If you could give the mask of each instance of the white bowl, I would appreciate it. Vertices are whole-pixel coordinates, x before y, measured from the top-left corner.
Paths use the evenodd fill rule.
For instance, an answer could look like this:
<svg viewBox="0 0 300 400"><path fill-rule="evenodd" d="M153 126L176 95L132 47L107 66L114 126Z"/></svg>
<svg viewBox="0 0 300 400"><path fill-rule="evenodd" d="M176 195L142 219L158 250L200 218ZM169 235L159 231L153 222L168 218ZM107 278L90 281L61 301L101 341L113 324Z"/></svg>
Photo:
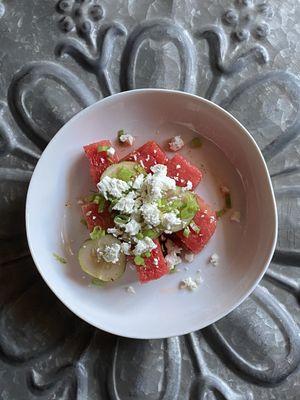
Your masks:
<svg viewBox="0 0 300 400"><path fill-rule="evenodd" d="M228 113L208 100L187 93L157 89L143 89L121 93L102 100L82 111L68 122L51 141L37 164L29 188L26 207L26 224L29 246L37 268L48 285L61 301L79 317L98 328L118 335L135 338L160 338L183 334L203 328L223 317L240 304L255 288L268 266L275 247L277 232L277 217L274 196L268 171L260 150L246 129ZM204 178L197 189L198 193L217 210L223 207L223 200L219 189L222 184L230 188L234 210L241 213L241 223L230 221L230 211L218 222L216 233L202 252L189 264L182 264L178 273L168 275L156 281L141 285L137 280L135 272L129 268L121 280L100 288L90 284L90 278L81 271L77 259L77 252L81 244L88 236L86 228L80 223L81 213L77 200L87 194L93 186L89 177L88 164L82 151L82 146L101 139L112 139L123 157L133 148L119 148L116 140L117 132L120 128L136 136L135 148L150 140L155 140L165 148L169 138L180 134L186 144L200 133L203 141L203 147L191 150L187 144L180 153L205 170ZM200 274L202 281L197 291L178 290L180 280L189 276L196 279ZM209 256L214 253L219 255L219 265L215 267L208 263ZM53 257L54 252L66 258L68 264L62 265ZM133 286L137 294L130 294L125 290L128 285Z"/></svg>

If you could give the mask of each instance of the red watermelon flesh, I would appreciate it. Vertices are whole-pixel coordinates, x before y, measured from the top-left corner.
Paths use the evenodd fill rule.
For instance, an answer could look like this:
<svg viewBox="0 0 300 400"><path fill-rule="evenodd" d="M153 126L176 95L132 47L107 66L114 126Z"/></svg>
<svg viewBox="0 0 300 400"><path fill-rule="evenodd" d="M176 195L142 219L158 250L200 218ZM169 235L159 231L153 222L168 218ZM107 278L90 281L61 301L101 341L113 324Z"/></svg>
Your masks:
<svg viewBox="0 0 300 400"><path fill-rule="evenodd" d="M98 146L106 146L111 147L112 145L111 141L107 140L101 141L84 146L84 150L90 164L90 173L93 180L96 185L98 183L102 174L110 165L119 161L119 158L116 152L113 156L108 156L106 151L98 151Z"/></svg>
<svg viewBox="0 0 300 400"><path fill-rule="evenodd" d="M107 205L103 211L104 212L99 213L98 210L98 204L92 203L87 203L82 206L82 209L83 215L87 224L89 231L93 231L94 227L98 226L105 230L110 227L114 226L113 218L111 214L108 209Z"/></svg>
<svg viewBox="0 0 300 400"><path fill-rule="evenodd" d="M158 279L165 275L169 273L169 269L164 258L160 244L158 240L154 240L157 246L156 248L152 250L150 258L145 258L145 266L135 266L138 274L139 280L141 283L145 283L149 281ZM157 259L157 265L153 264L155 259Z"/></svg>
<svg viewBox="0 0 300 400"><path fill-rule="evenodd" d="M142 167L146 170L147 173L151 172L150 167L157 164L165 164L169 161L165 153L155 141L149 141L142 146L125 157L124 160L129 161L136 161L140 163Z"/></svg>
<svg viewBox="0 0 300 400"><path fill-rule="evenodd" d="M198 202L200 209L196 214L193 220L195 224L199 227L200 231L198 233L190 229L190 233L188 237L183 236L183 231L180 231L175 234L178 243L189 250L195 254L199 253L208 242L214 233L216 228L217 221L215 212L207 205L201 197L197 196Z"/></svg>
<svg viewBox="0 0 300 400"><path fill-rule="evenodd" d="M198 185L202 178L202 174L200 170L189 162L183 157L179 154L176 154L172 159L167 162L168 176L175 179L177 186L185 187L189 180L192 184L192 190Z"/></svg>

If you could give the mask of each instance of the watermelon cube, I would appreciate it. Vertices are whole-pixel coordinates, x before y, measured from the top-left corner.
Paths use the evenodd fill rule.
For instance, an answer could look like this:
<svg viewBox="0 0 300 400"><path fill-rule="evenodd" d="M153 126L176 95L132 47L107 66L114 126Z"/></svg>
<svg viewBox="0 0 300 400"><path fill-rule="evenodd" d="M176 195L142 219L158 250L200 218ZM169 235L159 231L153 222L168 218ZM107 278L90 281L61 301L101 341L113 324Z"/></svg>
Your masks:
<svg viewBox="0 0 300 400"><path fill-rule="evenodd" d="M188 237L183 236L183 231L180 231L175 234L176 242L190 251L195 254L199 253L208 242L214 233L216 228L217 221L215 212L205 203L203 199L197 196L198 202L200 208L194 217L193 222L199 229L199 230L195 227L196 231L191 227L190 232Z"/></svg>
<svg viewBox="0 0 300 400"><path fill-rule="evenodd" d="M98 208L98 204L92 203L87 203L82 206L82 210L83 216L87 224L87 226L90 232L93 231L94 227L98 226L103 229L105 230L110 227L114 226L113 218L110 212L109 213L108 205L104 208L103 212L99 213Z"/></svg>
<svg viewBox="0 0 300 400"><path fill-rule="evenodd" d="M183 157L179 154L176 154L172 159L167 162L168 176L175 179L177 186L185 187L189 180L192 184L192 190L198 185L202 178L202 174L200 170L189 162Z"/></svg>
<svg viewBox="0 0 300 400"><path fill-rule="evenodd" d="M125 157L124 160L131 161L136 161L140 163L143 168L145 169L148 174L150 171L150 167L156 164L167 164L168 159L165 153L155 141L149 141L142 146Z"/></svg>
<svg viewBox="0 0 300 400"><path fill-rule="evenodd" d="M102 174L110 165L119 161L119 157L116 153L112 156L108 156L106 149L101 151L101 147L105 148L106 147L111 147L112 145L111 141L107 140L101 141L84 146L84 150L87 157L89 161L90 167L90 173L93 180L96 185L98 183Z"/></svg>
<svg viewBox="0 0 300 400"><path fill-rule="evenodd" d="M138 274L139 280L142 284L152 280L158 279L165 275L169 273L169 269L164 258L160 244L158 240L154 240L157 247L151 251L151 255L149 258L145 258L145 265L141 266L135 266Z"/></svg>

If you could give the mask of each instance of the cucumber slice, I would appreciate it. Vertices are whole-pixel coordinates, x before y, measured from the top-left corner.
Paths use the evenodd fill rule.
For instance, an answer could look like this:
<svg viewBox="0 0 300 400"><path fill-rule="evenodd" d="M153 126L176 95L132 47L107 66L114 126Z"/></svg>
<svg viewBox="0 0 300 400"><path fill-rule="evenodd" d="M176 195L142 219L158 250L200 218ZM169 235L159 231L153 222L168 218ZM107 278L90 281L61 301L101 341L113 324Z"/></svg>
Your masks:
<svg viewBox="0 0 300 400"><path fill-rule="evenodd" d="M92 240L87 240L81 247L79 251L78 256L79 263L83 271L92 276L100 280L105 282L114 281L121 277L125 271L126 263L126 258L124 254L120 253L118 262L114 264L115 263L110 263L101 258L99 262L96 256L96 250L98 249L103 250L106 245L120 244L120 241L112 235L106 235L100 239Z"/></svg>
<svg viewBox="0 0 300 400"><path fill-rule="evenodd" d="M146 174L145 170L141 167L141 165L135 162L129 161L122 161L122 162L115 164L113 164L106 169L101 176L101 180L102 179L106 176L108 176L112 178L117 178L122 180L127 181L131 180L137 176L142 173Z"/></svg>

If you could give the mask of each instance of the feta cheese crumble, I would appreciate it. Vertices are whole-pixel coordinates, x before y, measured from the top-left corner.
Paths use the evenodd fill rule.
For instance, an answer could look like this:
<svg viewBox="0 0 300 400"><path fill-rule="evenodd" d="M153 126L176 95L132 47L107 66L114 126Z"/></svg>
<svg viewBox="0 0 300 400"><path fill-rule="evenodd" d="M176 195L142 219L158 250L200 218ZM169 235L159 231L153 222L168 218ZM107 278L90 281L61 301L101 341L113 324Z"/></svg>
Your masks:
<svg viewBox="0 0 300 400"><path fill-rule="evenodd" d="M132 294L136 294L136 293L135 289L131 286L127 286L125 289L128 293Z"/></svg>
<svg viewBox="0 0 300 400"><path fill-rule="evenodd" d="M130 187L126 182L116 178L112 178L108 176L105 176L97 185L97 187L100 193L107 199L111 196L117 198L119 198L123 196L124 192L129 191Z"/></svg>
<svg viewBox="0 0 300 400"><path fill-rule="evenodd" d="M162 224L165 229L165 231L171 231L175 228L180 227L182 224L182 222L180 218L178 218L175 212L171 212L163 214L161 221Z"/></svg>
<svg viewBox="0 0 300 400"><path fill-rule="evenodd" d="M182 136L174 136L169 143L169 146L170 150L175 152L176 151L180 150L184 145L184 143L181 137Z"/></svg>
<svg viewBox="0 0 300 400"><path fill-rule="evenodd" d="M158 200L162 198L164 193L169 190L175 190L176 186L175 180L167 176L167 167L164 165L158 164L150 167L152 174L148 174L144 182L146 187L146 191L148 195L150 201L154 200Z"/></svg>
<svg viewBox="0 0 300 400"><path fill-rule="evenodd" d="M154 227L158 226L160 223L160 211L157 206L156 204L146 203L140 207L140 209L141 213L146 223L153 226Z"/></svg>
<svg viewBox="0 0 300 400"><path fill-rule="evenodd" d="M129 243L124 242L122 243L121 244L121 251L126 255L130 255L130 249L131 247Z"/></svg>
<svg viewBox="0 0 300 400"><path fill-rule="evenodd" d="M119 261L119 255L121 248L120 244L114 243L111 245L106 245L104 248L103 252L100 253L102 257L106 262L115 264L116 263Z"/></svg>
<svg viewBox="0 0 300 400"><path fill-rule="evenodd" d="M132 146L134 142L134 138L133 136L129 134L124 133L119 136L119 141L121 142L129 145Z"/></svg>
<svg viewBox="0 0 300 400"><path fill-rule="evenodd" d="M175 244L169 239L166 242L167 255L165 256L165 260L170 270L174 270L175 267L182 262L182 258L178 255L181 253L182 249Z"/></svg>
<svg viewBox="0 0 300 400"><path fill-rule="evenodd" d="M186 289L190 291L194 291L194 290L198 289L199 283L198 278L197 281L192 279L191 277L188 277L184 279L179 283L179 289Z"/></svg>
<svg viewBox="0 0 300 400"><path fill-rule="evenodd" d="M235 222L240 223L240 219L241 215L239 211L235 211L231 214L230 219L231 221Z"/></svg>
<svg viewBox="0 0 300 400"><path fill-rule="evenodd" d="M125 232L129 234L130 236L134 236L137 235L141 228L141 224L139 223L134 219L130 220L125 226Z"/></svg>
<svg viewBox="0 0 300 400"><path fill-rule="evenodd" d="M152 238L146 237L143 239L138 241L133 252L135 256L136 255L140 255L145 253L149 251L150 252L158 246L153 242Z"/></svg>
<svg viewBox="0 0 300 400"><path fill-rule="evenodd" d="M139 175L138 175L134 181L132 186L134 190L135 189L141 189L142 186L144 182L144 176L145 175L141 174Z"/></svg>
<svg viewBox="0 0 300 400"><path fill-rule="evenodd" d="M218 254L215 253L211 255L209 259L209 263L215 266L219 265L219 258Z"/></svg>
<svg viewBox="0 0 300 400"><path fill-rule="evenodd" d="M193 186L192 182L188 180L185 188L187 190L192 190Z"/></svg>
<svg viewBox="0 0 300 400"><path fill-rule="evenodd" d="M116 237L121 235L122 233L122 231L116 228L108 228L107 231L108 234L111 234Z"/></svg>
<svg viewBox="0 0 300 400"><path fill-rule="evenodd" d="M168 254L165 256L165 260L169 269L173 269L176 265L180 264L182 261L181 257L180 257L175 253L170 253L172 254Z"/></svg>
<svg viewBox="0 0 300 400"><path fill-rule="evenodd" d="M113 147L109 147L106 152L108 153L106 154L110 157L113 157L114 156L116 151Z"/></svg>
<svg viewBox="0 0 300 400"><path fill-rule="evenodd" d="M121 198L120 199L113 207L112 209L115 210L119 211L126 214L131 214L134 212L136 203L136 196L135 192L131 191L125 196Z"/></svg>
<svg viewBox="0 0 300 400"><path fill-rule="evenodd" d="M192 253L186 253L184 256L185 260L190 263L193 262L194 258L194 254Z"/></svg>

